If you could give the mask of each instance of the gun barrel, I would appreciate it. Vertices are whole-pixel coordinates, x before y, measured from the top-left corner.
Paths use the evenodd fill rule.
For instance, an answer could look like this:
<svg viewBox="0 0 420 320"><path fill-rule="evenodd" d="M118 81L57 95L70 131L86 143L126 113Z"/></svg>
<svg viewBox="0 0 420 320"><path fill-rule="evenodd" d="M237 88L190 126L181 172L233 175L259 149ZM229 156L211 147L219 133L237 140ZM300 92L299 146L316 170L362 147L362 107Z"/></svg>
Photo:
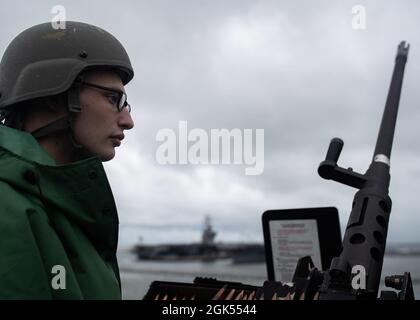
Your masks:
<svg viewBox="0 0 420 320"><path fill-rule="evenodd" d="M402 85L406 61L408 56L409 46L405 41L402 41L398 47L395 65L389 90L381 123L373 157L373 161L378 161L386 163L389 165L389 161L391 153L394 134Z"/></svg>

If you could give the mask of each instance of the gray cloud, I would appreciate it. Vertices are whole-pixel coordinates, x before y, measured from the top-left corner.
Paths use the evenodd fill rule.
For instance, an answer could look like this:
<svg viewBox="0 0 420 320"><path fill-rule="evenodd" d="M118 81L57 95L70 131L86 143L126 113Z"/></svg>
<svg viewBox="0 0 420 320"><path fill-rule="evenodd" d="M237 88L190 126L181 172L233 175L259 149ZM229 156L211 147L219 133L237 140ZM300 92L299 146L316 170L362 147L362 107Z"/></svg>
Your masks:
<svg viewBox="0 0 420 320"><path fill-rule="evenodd" d="M162 0L158 1L63 1L69 20L78 20L98 25L116 35L128 50L136 72L135 79L127 87L136 127L129 133L115 160L105 164L115 195L123 229L132 224L143 226L144 241L159 242L171 237L181 239L194 237L195 232L182 230L199 226L205 214L211 214L218 228L231 232L218 235L224 239L249 237L256 239L261 237L260 216L266 209L332 205L339 207L343 227L347 220L354 190L320 178L315 171L325 154L330 139L335 136L343 137L345 144L340 163L361 172L366 170L370 162L391 76L397 43L407 39L412 45L406 70L393 151L391 191L393 202L389 239L393 241L418 241L420 205L415 201L420 188L416 183L420 174L418 163L420 148L418 143L420 114L416 104L419 100L420 38L418 33L420 4L415 1L396 2L354 1L225 1ZM179 120L187 120L190 128L265 129L265 170L261 176L244 176L244 166L161 166L155 161L156 133L163 128L177 129ZM0 16L2 35L0 39L0 54L17 33L34 24L50 20L53 0L30 5L25 1L16 1L3 6ZM357 4L365 5L367 12L367 30L356 31L351 28L351 8ZM146 226L172 226L173 230L146 232Z"/></svg>

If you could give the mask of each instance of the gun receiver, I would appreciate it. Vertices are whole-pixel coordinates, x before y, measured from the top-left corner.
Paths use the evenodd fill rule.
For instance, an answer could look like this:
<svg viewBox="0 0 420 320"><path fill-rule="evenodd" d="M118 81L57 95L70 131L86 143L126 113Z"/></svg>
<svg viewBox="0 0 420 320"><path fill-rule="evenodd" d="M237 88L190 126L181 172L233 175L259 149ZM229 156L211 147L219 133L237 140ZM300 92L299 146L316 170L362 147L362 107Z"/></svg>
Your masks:
<svg viewBox="0 0 420 320"><path fill-rule="evenodd" d="M394 69L378 136L372 162L365 174L356 173L350 168L346 169L338 166L337 162L344 143L341 139L335 138L331 140L325 161L321 162L318 172L321 177L339 182L359 189L354 198L350 215L343 240L343 249L339 257L334 258L331 263L330 269L325 272L323 283L320 290L320 299L377 299L385 250L388 226L392 203L388 193L390 178L390 158L396 122L405 66L410 46L403 41L398 47ZM353 270L365 270L365 285L355 287Z"/></svg>

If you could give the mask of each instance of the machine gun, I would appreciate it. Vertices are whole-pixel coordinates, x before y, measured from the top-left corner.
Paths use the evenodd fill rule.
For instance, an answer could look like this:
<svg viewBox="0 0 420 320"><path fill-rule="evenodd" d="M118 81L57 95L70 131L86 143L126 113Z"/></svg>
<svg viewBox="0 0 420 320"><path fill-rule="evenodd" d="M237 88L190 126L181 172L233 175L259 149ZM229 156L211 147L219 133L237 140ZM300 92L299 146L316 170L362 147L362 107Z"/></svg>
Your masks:
<svg viewBox="0 0 420 320"><path fill-rule="evenodd" d="M359 189L354 198L351 212L344 237L340 256L332 259L330 268L324 271L317 270L309 256L299 259L291 285L275 281L266 281L262 287L254 287L237 283L198 279L186 289L186 284L153 282L145 299L153 299L160 296L181 296L187 292L196 299L231 299L226 288L229 287L232 293L237 292L241 298L246 291L248 299L252 294L252 299L277 300L364 300L377 299L386 244L388 226L392 203L388 193L390 178L390 158L405 67L408 55L409 45L402 41L398 47L395 65L383 115L372 162L365 174L356 173L350 168L346 169L338 166L337 162L344 143L340 138L331 139L325 160L319 165L318 172L321 177L339 182ZM382 291L379 298L386 300L414 300L414 296L410 273L406 272L402 275L394 275L385 278L385 285L400 291Z"/></svg>
<svg viewBox="0 0 420 320"><path fill-rule="evenodd" d="M346 169L338 166L337 162L343 146L343 140L336 138L331 140L325 161L320 164L318 172L321 177L339 182L359 189L354 198L351 212L343 240L343 249L339 257L334 258L329 269L325 273L319 296L320 299L377 299L385 250L389 218L391 211L391 199L388 194L390 179L390 158L406 61L408 55L409 45L402 41L398 47L394 70L372 161L365 174L356 173L350 168ZM387 277L386 285L399 289L403 289L410 292L402 294L405 299L413 296L410 276L408 272L403 276ZM352 270L358 270L363 277L361 287L354 278L359 273L353 274ZM381 294L381 298L398 298L389 291Z"/></svg>

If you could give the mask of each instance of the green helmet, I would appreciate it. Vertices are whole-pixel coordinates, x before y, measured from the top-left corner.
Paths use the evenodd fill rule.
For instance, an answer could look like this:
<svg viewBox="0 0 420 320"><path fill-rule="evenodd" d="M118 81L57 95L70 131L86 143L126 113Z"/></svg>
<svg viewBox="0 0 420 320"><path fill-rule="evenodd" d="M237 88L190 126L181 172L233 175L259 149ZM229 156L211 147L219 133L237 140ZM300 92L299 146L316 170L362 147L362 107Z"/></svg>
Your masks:
<svg viewBox="0 0 420 320"><path fill-rule="evenodd" d="M81 72L93 68L109 68L118 72L125 86L132 79L134 74L128 55L119 41L107 31L92 25L78 22L66 21L66 29L54 29L51 23L39 24L28 29L19 34L7 47L0 64L0 112L4 111L16 104L29 100L59 94L68 90Z"/></svg>

